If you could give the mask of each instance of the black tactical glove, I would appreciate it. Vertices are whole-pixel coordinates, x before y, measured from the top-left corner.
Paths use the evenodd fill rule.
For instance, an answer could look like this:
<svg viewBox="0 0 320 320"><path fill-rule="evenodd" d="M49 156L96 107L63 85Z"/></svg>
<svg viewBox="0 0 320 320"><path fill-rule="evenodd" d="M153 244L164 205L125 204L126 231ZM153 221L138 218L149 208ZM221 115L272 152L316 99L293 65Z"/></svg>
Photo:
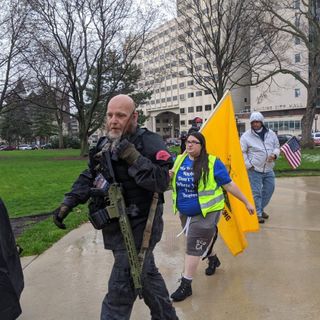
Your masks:
<svg viewBox="0 0 320 320"><path fill-rule="evenodd" d="M135 146L126 139L123 139L118 145L115 150L116 157L117 157L124 160L130 165L131 165L137 160L140 155L140 153L136 150Z"/></svg>
<svg viewBox="0 0 320 320"><path fill-rule="evenodd" d="M66 225L63 222L63 221L72 210L72 209L67 206L63 204L62 205L53 211L53 221L57 227L58 227L61 229L66 229Z"/></svg>

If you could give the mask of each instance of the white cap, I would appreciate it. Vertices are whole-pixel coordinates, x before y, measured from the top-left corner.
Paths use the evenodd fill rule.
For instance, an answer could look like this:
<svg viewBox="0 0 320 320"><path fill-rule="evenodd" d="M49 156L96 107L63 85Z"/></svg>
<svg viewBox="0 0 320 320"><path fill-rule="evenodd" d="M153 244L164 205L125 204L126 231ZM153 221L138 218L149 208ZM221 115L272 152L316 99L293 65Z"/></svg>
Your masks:
<svg viewBox="0 0 320 320"><path fill-rule="evenodd" d="M262 114L259 112L253 112L250 117L250 123L252 123L254 121L258 121L263 123L264 122L264 118Z"/></svg>

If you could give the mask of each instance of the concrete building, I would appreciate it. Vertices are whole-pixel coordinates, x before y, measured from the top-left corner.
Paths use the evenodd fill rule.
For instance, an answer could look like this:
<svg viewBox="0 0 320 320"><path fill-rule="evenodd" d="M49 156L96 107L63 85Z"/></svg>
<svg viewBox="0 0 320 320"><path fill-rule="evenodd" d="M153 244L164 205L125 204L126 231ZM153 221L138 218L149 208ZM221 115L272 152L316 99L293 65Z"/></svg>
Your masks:
<svg viewBox="0 0 320 320"><path fill-rule="evenodd" d="M146 125L149 129L158 133L165 138L174 137L179 137L180 133L189 129L192 121L196 116L200 117L205 121L209 116L215 106L211 93L195 85L193 78L180 60L181 54L185 49L178 40L179 33L176 20L172 19L150 32L144 47L136 62L142 71L141 80L138 85L138 89L153 91L152 98L140 107L148 117ZM306 88L291 76L281 74L274 77L271 83L267 82L255 87L244 87L231 89L239 131L244 132L249 126L249 116L251 111L259 111L263 113L268 127L275 130L280 134L289 134L297 135L301 133L301 120L305 107L307 96ZM295 67L307 77L308 73L308 55L294 37L287 53L289 59L294 62ZM315 116L314 128L320 128L320 117ZM295 15L293 10L292 14L294 19ZM182 2L178 1L178 7Z"/></svg>

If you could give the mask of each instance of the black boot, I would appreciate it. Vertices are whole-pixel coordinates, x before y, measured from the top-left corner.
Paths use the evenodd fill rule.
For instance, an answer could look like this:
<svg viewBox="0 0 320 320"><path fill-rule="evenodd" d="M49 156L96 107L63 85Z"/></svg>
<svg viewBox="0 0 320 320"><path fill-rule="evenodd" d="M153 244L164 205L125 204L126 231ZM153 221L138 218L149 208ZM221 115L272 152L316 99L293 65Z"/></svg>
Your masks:
<svg viewBox="0 0 320 320"><path fill-rule="evenodd" d="M220 266L220 261L216 255L212 256L209 256L208 259L208 266L205 271L205 274L208 275L213 275L215 272L216 268Z"/></svg>
<svg viewBox="0 0 320 320"><path fill-rule="evenodd" d="M187 297L192 295L192 289L191 284L192 280L189 280L182 277L181 279L181 283L177 290L172 294L171 295L172 300L175 301L182 301L186 299Z"/></svg>

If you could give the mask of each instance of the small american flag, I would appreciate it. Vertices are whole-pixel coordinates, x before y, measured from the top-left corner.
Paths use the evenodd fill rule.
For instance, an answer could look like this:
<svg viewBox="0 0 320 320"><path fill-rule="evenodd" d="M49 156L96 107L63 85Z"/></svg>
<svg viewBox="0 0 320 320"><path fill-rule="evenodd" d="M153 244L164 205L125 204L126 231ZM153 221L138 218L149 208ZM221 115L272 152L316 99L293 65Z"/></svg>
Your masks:
<svg viewBox="0 0 320 320"><path fill-rule="evenodd" d="M299 142L296 137L293 137L285 143L280 149L283 153L288 162L293 169L296 169L301 163L301 148Z"/></svg>

